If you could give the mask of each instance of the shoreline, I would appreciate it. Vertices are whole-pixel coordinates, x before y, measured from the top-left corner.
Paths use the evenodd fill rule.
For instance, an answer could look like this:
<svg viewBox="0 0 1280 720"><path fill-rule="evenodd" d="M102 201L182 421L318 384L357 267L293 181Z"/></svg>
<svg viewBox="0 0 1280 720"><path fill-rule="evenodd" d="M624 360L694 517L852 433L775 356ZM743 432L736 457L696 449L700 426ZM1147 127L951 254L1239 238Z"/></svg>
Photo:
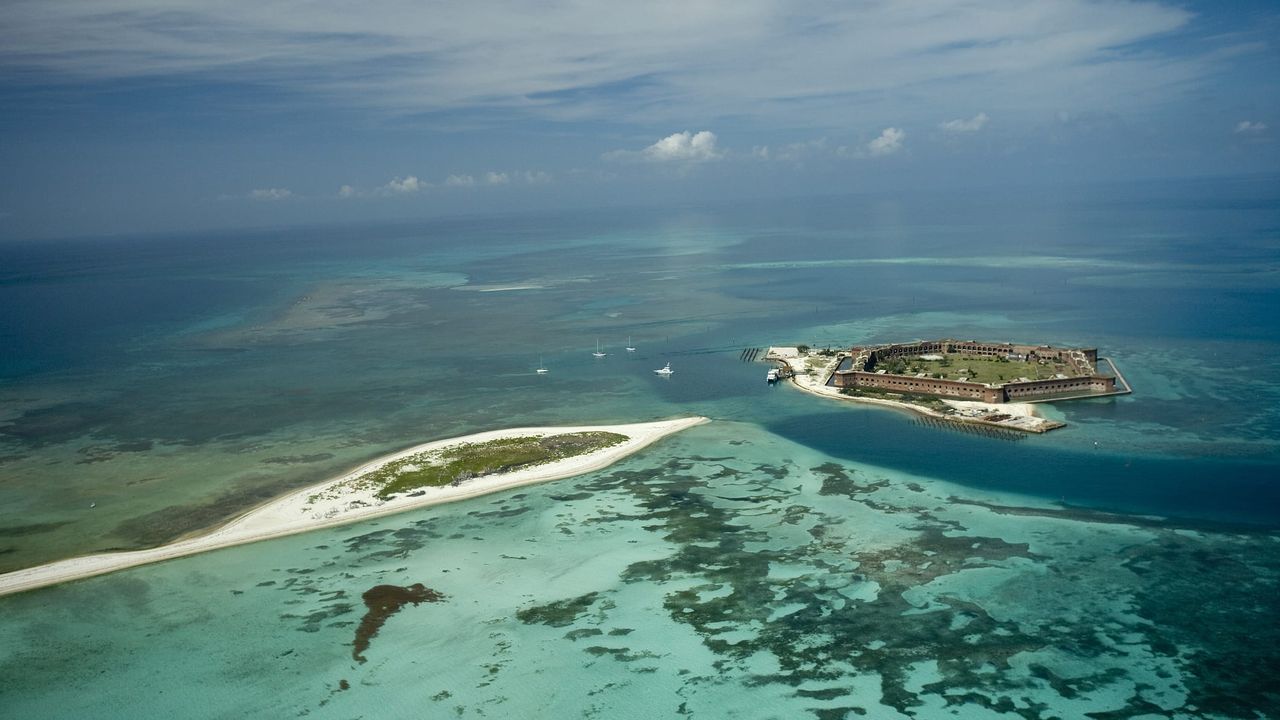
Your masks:
<svg viewBox="0 0 1280 720"><path fill-rule="evenodd" d="M665 437L710 420L697 416L653 422L598 426L526 427L488 431L425 443L375 459L337 477L286 494L207 532L154 548L116 553L105 553L65 559L0 575L0 596L7 595L224 548L318 530L484 495L518 487L567 478L603 469ZM374 489L342 487L386 464L409 456L464 443L477 443L517 436L557 434L588 431L604 431L627 435L627 441L594 452L507 472L475 478L460 486L430 487L386 500L377 500Z"/></svg>

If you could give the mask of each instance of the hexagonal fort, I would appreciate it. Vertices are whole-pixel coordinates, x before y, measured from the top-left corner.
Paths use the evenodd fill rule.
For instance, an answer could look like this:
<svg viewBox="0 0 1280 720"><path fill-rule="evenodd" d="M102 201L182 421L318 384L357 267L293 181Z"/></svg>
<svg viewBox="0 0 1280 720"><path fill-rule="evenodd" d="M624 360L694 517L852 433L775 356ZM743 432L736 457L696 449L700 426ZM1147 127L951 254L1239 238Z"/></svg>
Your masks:
<svg viewBox="0 0 1280 720"><path fill-rule="evenodd" d="M1099 372L1097 348L1058 348L1046 345L1025 345L944 339L940 340L850 348L851 363L834 372L832 382L836 387L894 393L930 395L946 398L994 403L1023 402L1116 394L1128 390L1117 390L1116 377Z"/></svg>

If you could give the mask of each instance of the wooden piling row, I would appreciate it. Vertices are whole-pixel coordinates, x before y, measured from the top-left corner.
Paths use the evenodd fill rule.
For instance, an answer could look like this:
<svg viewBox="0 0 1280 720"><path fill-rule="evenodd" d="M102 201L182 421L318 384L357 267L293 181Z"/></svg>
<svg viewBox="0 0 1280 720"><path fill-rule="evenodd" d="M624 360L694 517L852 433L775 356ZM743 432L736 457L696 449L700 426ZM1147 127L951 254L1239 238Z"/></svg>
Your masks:
<svg viewBox="0 0 1280 720"><path fill-rule="evenodd" d="M921 416L914 420L914 424L940 429L980 436L994 439L1010 441L1026 440L1027 434L1023 432L949 419L926 416Z"/></svg>

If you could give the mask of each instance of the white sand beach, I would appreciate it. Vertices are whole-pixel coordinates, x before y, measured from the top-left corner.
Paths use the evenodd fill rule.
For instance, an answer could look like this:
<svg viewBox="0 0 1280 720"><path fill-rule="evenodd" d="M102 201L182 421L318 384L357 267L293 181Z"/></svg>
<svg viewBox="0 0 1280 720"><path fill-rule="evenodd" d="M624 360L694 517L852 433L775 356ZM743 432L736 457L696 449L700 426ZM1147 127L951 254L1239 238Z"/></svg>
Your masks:
<svg viewBox="0 0 1280 720"><path fill-rule="evenodd" d="M594 426L509 428L423 444L377 459L339 477L294 492L267 503L218 528L201 535L151 549L72 558L0 575L0 596L227 547L296 534L483 495L525 485L566 478L602 469L662 438L709 420L705 417L690 417L646 423ZM508 472L477 477L457 486L423 488L421 492L386 500L377 499L375 487L362 487L355 480L391 462L413 455L465 443L478 443L512 437L548 435L586 431L607 431L628 436L627 441L597 451Z"/></svg>

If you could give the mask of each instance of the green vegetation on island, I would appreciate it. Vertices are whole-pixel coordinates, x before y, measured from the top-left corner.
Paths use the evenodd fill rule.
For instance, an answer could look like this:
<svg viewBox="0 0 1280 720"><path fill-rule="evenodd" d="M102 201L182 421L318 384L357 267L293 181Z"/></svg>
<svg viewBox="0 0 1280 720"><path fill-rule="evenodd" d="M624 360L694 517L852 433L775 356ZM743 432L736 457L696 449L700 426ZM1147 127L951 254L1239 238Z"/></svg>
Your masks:
<svg viewBox="0 0 1280 720"><path fill-rule="evenodd" d="M916 375L923 372L925 377L998 385L1016 381L1020 379L1037 380L1051 379L1061 375L1072 377L1079 376L1078 372L1067 364L1047 360L1041 361L1013 361L1003 358L950 354L946 354L940 359L927 359L920 357L896 357L879 367L890 374L905 375Z"/></svg>
<svg viewBox="0 0 1280 720"><path fill-rule="evenodd" d="M419 453L390 462L360 478L360 482L378 487L377 496L381 499L420 488L456 485L475 477L516 470L589 453L619 444L629 439L626 435L601 431L589 431L545 436L526 436L493 440L487 442L462 444L438 450Z"/></svg>

